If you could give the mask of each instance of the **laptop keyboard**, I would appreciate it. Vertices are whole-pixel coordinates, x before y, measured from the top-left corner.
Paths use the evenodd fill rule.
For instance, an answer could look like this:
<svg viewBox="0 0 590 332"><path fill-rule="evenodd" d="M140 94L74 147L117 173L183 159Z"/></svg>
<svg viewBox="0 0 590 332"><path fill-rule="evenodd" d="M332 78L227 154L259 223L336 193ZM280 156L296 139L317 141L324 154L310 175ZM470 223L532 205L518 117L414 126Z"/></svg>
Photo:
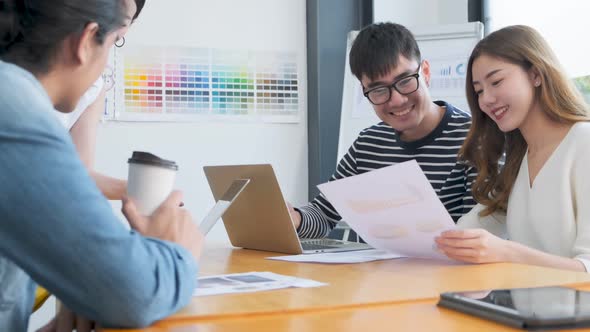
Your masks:
<svg viewBox="0 0 590 332"><path fill-rule="evenodd" d="M316 240L306 240L302 241L301 245L304 250L310 250L329 249L340 246L342 246L343 242L341 241L329 239L320 239Z"/></svg>
<svg viewBox="0 0 590 332"><path fill-rule="evenodd" d="M331 249L335 247L333 246L329 246L312 244L302 243L302 249L305 250L316 250L327 249Z"/></svg>

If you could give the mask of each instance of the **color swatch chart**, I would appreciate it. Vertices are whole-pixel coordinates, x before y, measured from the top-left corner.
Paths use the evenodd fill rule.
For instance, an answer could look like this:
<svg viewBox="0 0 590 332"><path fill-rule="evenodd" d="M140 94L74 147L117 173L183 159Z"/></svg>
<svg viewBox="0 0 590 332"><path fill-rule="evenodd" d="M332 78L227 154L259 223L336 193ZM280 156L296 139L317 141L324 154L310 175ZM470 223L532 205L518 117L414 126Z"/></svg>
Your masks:
<svg viewBox="0 0 590 332"><path fill-rule="evenodd" d="M123 49L121 54L117 53L118 64L122 64L123 84L117 84L118 94L122 99L117 104L119 114L123 110L119 108L124 104L124 113L153 114L157 120L157 115L172 114L202 115L279 116L298 116L299 97L297 57L294 53L276 52L260 52L181 47L144 47Z"/></svg>
<svg viewBox="0 0 590 332"><path fill-rule="evenodd" d="M250 62L249 52L230 52L222 50L212 50L212 71L211 75L212 89L212 110L213 114L225 114L244 115L253 114L255 111L255 84L254 77L255 69L254 64Z"/></svg>
<svg viewBox="0 0 590 332"><path fill-rule="evenodd" d="M209 55L207 50L186 48L182 49L145 48L130 54L126 54L124 64L124 103L126 112L163 113L188 113L196 114L208 112L210 98L209 67L207 63Z"/></svg>
<svg viewBox="0 0 590 332"><path fill-rule="evenodd" d="M281 114L290 115L295 115L298 111L298 91L297 64L295 54L290 54L256 53L257 66L256 81L256 93L258 104L258 113L268 115L277 115Z"/></svg>

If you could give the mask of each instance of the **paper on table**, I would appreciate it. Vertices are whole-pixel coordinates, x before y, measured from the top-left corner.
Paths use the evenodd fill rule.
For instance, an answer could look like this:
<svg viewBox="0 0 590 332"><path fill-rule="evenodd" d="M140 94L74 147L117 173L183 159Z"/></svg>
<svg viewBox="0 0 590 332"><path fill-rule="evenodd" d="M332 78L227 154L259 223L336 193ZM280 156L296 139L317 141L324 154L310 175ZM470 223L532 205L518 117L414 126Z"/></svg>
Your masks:
<svg viewBox="0 0 590 332"><path fill-rule="evenodd" d="M306 254L296 255L281 256L267 257L267 259L276 260L295 262L305 262L328 263L336 264L337 263L359 263L380 260L393 259L405 257L385 250L370 249L368 250L362 250L342 252L330 253Z"/></svg>
<svg viewBox="0 0 590 332"><path fill-rule="evenodd" d="M358 175L318 185L318 187L342 217L368 244L377 249L387 250L410 257L434 258L449 259L435 249L434 237L439 235L443 230L455 229L455 224L415 160L412 160Z"/></svg>
<svg viewBox="0 0 590 332"><path fill-rule="evenodd" d="M299 278L277 274L270 272L250 272L243 273L207 276L198 278L197 287L194 291L193 296L201 296L225 294L253 292L270 290L288 288L303 288L324 286L328 284L308 279Z"/></svg>

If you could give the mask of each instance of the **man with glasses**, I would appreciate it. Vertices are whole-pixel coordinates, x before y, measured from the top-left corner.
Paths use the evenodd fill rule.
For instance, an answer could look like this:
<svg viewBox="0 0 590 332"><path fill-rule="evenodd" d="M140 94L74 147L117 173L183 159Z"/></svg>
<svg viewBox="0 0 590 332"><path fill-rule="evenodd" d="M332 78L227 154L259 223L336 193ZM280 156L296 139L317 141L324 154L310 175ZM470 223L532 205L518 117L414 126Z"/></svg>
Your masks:
<svg viewBox="0 0 590 332"><path fill-rule="evenodd" d="M443 101L432 101L428 89L430 78L430 66L427 60L422 59L417 43L410 31L398 24L382 23L369 25L360 31L350 50L350 70L361 82L364 96L370 101L381 122L362 131L347 153L340 161L330 181L359 174L383 167L411 160L417 161L442 202L455 222L475 205L471 193L471 184L476 175L475 170L458 160L457 155L471 124L471 115ZM291 208L291 214L300 238L319 238L327 236L341 217L322 194L307 205L296 209ZM352 231L345 240L359 241L358 236Z"/></svg>

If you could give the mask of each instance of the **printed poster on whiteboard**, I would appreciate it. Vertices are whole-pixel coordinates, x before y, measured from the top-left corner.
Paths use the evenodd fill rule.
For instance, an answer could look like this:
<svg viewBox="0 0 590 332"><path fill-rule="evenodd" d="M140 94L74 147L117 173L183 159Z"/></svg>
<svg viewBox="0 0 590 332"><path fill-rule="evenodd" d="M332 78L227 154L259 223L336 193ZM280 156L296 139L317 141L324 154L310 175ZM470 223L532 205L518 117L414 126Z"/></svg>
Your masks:
<svg viewBox="0 0 590 332"><path fill-rule="evenodd" d="M464 55L459 55L439 57L434 55L428 59L430 64L431 76L429 91L433 100L443 100L448 102L462 110L469 110L468 106L466 102L465 93L465 85L468 57Z"/></svg>

